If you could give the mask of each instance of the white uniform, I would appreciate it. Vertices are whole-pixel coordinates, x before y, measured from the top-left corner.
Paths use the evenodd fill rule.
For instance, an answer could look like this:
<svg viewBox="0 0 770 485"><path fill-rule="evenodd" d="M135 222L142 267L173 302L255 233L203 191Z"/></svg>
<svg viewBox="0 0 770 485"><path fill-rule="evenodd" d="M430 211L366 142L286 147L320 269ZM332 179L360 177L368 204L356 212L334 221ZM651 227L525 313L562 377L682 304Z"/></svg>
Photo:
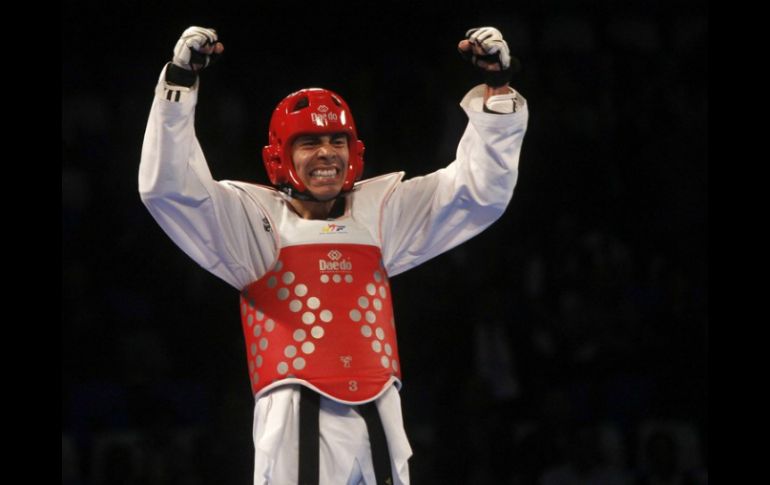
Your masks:
<svg viewBox="0 0 770 485"><path fill-rule="evenodd" d="M194 132L194 114L199 85L188 88L165 85L165 68L159 79L145 135L139 173L139 191L143 201L160 226L182 250L203 267L240 291L264 275L275 263L279 246L272 231L265 230L264 224L272 218L243 188L243 182L214 181ZM397 182L381 209L378 231L384 266L390 278L416 266L475 236L501 216L511 198L517 178L519 155L528 120L527 102L517 93L490 98L487 104L497 111L514 108L512 115L483 112L484 85L472 89L460 103L470 120L459 144L455 161L445 168L428 175ZM299 390L296 384L273 388L256 401L254 419L255 483L296 483L297 470ZM321 437L320 484L375 483L365 421L354 408L322 397L319 422ZM376 401L387 439L396 483L409 483L408 460L412 453L404 430L398 391L392 385Z"/></svg>

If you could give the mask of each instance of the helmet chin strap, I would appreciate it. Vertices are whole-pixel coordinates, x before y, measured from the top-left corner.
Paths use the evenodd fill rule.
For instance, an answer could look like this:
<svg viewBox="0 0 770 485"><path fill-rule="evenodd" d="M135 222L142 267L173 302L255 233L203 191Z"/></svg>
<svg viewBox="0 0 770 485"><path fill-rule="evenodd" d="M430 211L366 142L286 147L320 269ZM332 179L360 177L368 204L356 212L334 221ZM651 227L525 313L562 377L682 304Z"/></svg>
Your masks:
<svg viewBox="0 0 770 485"><path fill-rule="evenodd" d="M278 187L280 191L284 192L290 197L300 200L304 201L319 202L327 202L330 200L335 200L340 198L344 196L346 192L342 190L334 197L325 201L322 201L314 197L309 191L301 192L295 189L292 185L287 183L288 184L282 184Z"/></svg>

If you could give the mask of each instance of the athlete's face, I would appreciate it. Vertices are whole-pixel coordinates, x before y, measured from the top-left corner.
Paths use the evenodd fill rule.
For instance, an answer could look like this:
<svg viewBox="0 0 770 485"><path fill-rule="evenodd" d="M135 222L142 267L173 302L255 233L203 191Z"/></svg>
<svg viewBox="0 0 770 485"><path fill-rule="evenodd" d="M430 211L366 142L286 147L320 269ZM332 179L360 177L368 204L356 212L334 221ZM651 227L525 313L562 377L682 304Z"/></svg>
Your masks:
<svg viewBox="0 0 770 485"><path fill-rule="evenodd" d="M333 199L340 193L345 178L349 157L348 138L343 132L329 135L301 135L292 142L292 156L295 170L299 178L315 198L322 201Z"/></svg>

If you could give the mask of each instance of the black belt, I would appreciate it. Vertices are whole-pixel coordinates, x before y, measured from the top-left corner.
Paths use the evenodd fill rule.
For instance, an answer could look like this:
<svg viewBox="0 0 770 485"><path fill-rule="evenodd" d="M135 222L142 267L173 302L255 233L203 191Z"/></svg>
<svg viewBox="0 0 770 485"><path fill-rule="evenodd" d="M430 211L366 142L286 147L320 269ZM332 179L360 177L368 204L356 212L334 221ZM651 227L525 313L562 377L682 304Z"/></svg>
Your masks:
<svg viewBox="0 0 770 485"><path fill-rule="evenodd" d="M319 445L320 441L319 434L320 395L304 386L300 386L301 392L300 398L299 419L299 476L298 485L318 485L319 481L320 457Z"/></svg>
<svg viewBox="0 0 770 485"><path fill-rule="evenodd" d="M319 485L320 457L319 415L320 409L320 395L305 386L300 386L301 391L299 415L299 485ZM387 442L381 418L377 409L375 401L358 406L358 409L366 424L368 432L377 485L393 485L391 466L391 460Z"/></svg>

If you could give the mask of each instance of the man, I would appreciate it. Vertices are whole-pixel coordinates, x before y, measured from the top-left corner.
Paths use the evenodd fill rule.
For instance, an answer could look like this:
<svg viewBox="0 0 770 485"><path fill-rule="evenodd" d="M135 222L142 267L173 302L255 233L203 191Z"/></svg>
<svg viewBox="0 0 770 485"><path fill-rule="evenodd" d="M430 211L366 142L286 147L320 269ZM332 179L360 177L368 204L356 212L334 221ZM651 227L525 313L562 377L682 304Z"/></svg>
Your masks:
<svg viewBox="0 0 770 485"><path fill-rule="evenodd" d="M241 291L241 313L252 389L256 400L254 420L255 483L294 483L349 484L409 483L408 460L412 452L404 430L399 395L401 373L388 278L405 271L475 236L501 216L512 196L528 114L525 100L508 85L512 59L500 32L490 27L471 29L457 47L462 55L482 70L486 83L471 90L461 103L470 121L457 149L457 159L447 167L429 175L402 181L403 171L362 181L364 144L359 139L349 106L337 93L315 87L287 95L273 113L262 159L275 189L242 182L213 180L194 132L194 112L199 86L198 73L225 49L214 30L190 26L176 44L173 60L161 72L145 135L139 175L139 190L144 204L167 234L197 263Z"/></svg>

